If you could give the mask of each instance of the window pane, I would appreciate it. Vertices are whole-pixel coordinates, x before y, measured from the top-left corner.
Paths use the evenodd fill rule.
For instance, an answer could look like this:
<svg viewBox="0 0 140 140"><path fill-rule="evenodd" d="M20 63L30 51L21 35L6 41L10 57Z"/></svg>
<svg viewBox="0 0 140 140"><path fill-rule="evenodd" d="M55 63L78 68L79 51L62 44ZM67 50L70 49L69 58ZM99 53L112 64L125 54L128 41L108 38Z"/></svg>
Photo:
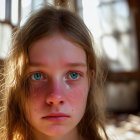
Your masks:
<svg viewBox="0 0 140 140"><path fill-rule="evenodd" d="M0 20L4 20L5 18L5 0L1 0L0 3L1 1L0 6Z"/></svg>
<svg viewBox="0 0 140 140"><path fill-rule="evenodd" d="M12 0L12 15L11 16L12 24L17 25L18 23L18 0Z"/></svg>
<svg viewBox="0 0 140 140"><path fill-rule="evenodd" d="M44 0L35 0L31 1L33 2L33 10L40 8L44 3Z"/></svg>
<svg viewBox="0 0 140 140"><path fill-rule="evenodd" d="M26 20L27 20L28 16L31 11L32 7L32 0L22 0L21 3L21 20L22 18L20 25L23 25Z"/></svg>
<svg viewBox="0 0 140 140"><path fill-rule="evenodd" d="M10 46L10 40L12 32L12 29L9 25L5 24L0 24L0 59L4 59L6 57L8 50Z"/></svg>
<svg viewBox="0 0 140 140"><path fill-rule="evenodd" d="M119 38L111 36L104 36L102 39L102 44L104 52L105 53L108 65L109 68L114 71L133 71L137 70L138 66L138 58L137 49L135 43L134 36L130 34L119 34Z"/></svg>
<svg viewBox="0 0 140 140"><path fill-rule="evenodd" d="M96 43L98 47L101 52L100 54L105 57L106 62L111 71L134 71L138 69L138 57L136 40L135 33L135 26L134 26L132 14L130 13L127 1L123 0L102 0L102 4L101 1L97 0L91 2L84 0L83 1L83 15L85 22L93 34L96 41Z"/></svg>
<svg viewBox="0 0 140 140"><path fill-rule="evenodd" d="M93 2L93 0L89 1L85 0L82 0L83 10L83 18L86 24L94 36L94 37L99 38L101 34L101 29L99 21L98 9L97 5L98 7L98 0L94 0Z"/></svg>
<svg viewBox="0 0 140 140"><path fill-rule="evenodd" d="M101 25L103 32L104 33L111 33L115 30L117 30L121 32L125 32L130 29L129 9L127 4L126 1L118 1L120 2L116 2L109 4L101 5L98 10L99 10L99 14Z"/></svg>
<svg viewBox="0 0 140 140"><path fill-rule="evenodd" d="M98 0L101 2L114 2L119 0Z"/></svg>
<svg viewBox="0 0 140 140"><path fill-rule="evenodd" d="M46 0L46 3L53 5L54 5L54 1L56 0Z"/></svg>

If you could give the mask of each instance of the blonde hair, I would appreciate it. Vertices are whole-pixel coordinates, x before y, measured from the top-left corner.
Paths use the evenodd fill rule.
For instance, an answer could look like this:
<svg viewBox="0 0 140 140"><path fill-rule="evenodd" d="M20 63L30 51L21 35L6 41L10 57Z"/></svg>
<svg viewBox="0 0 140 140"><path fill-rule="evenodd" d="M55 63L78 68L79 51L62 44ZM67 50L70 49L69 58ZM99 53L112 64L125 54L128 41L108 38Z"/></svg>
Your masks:
<svg viewBox="0 0 140 140"><path fill-rule="evenodd" d="M5 98L4 103L5 108L1 114L2 116L1 123L4 122L1 126L0 131L0 137L4 140L13 140L14 138L20 140L33 140L32 130L26 119L25 114L26 113L25 106L26 99L28 98L28 92L29 86L27 81L25 77L25 71L28 64L28 52L30 47L32 43L45 36L48 36L57 32L61 33L68 37L72 41L79 44L84 50L86 54L87 58L87 62L90 82L90 86L85 113L82 119L78 125L78 130L81 136L82 136L86 139L95 140L101 140L103 139L99 129L104 133L106 139L108 139L105 130L104 125L102 121L103 112L102 108L99 108L99 102L98 98L101 93L100 90L102 87L102 83L103 79L102 78L103 74L99 66L99 62L95 53L94 46L90 32L80 17L65 9L48 6L44 6L43 8L36 12L32 14L25 24L17 30L13 36L12 45L12 49L9 56L5 62L5 67L4 84L2 94L3 92L3 98Z"/></svg>

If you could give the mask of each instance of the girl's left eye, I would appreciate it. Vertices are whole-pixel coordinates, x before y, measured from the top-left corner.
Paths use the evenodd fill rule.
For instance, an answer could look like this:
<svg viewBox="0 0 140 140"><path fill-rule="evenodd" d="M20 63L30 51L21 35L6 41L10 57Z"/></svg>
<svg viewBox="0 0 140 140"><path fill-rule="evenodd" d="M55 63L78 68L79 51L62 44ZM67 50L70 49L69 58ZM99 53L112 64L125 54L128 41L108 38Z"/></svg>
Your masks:
<svg viewBox="0 0 140 140"><path fill-rule="evenodd" d="M67 79L70 80L76 80L80 78L80 74L76 72L69 72L68 75Z"/></svg>

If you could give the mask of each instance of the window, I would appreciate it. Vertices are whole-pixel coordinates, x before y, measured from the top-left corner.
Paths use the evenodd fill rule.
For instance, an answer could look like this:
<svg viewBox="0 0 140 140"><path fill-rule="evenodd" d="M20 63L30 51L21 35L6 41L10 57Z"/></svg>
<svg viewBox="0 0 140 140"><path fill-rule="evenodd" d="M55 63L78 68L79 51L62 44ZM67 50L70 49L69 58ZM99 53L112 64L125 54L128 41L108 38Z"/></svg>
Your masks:
<svg viewBox="0 0 140 140"><path fill-rule="evenodd" d="M45 3L54 4L54 0L20 0L1 0L0 9L0 59L4 59L6 56L7 52L9 48L11 35L12 35L12 29L17 26L22 25L28 17L29 13L33 10L34 10L38 9L41 5Z"/></svg>
<svg viewBox="0 0 140 140"><path fill-rule="evenodd" d="M6 57L8 49L9 49L10 44L10 40L12 32L12 30L11 26L10 26L7 24L0 24L0 59L4 59Z"/></svg>
<svg viewBox="0 0 140 140"><path fill-rule="evenodd" d="M87 0L83 0L83 16L85 21L91 30L98 44L97 46L101 47L101 50L102 54L100 55L103 55L110 70L115 72L128 71L136 71L138 68L138 60L137 47L135 35L135 30L133 21L134 21L129 9L128 4L126 0L98 0L92 1L87 3Z"/></svg>
<svg viewBox="0 0 140 140"><path fill-rule="evenodd" d="M129 6L128 4L128 0L96 0L92 1L82 0L83 4L83 17L87 25L90 29L95 39L97 45L96 47L100 48L100 54L104 59L107 65L109 70L106 83L104 89L105 96L107 100L107 110L115 112L123 112L134 111L138 110L139 106L139 95L140 91L139 89L140 73L139 69L140 57L139 44L137 44L138 40L135 39L138 38L139 29L136 25L136 20L138 23L138 18L136 19L135 15L130 7L133 6L133 11L135 8L135 13L139 11L138 2L131 0L129 0ZM131 6L130 4L131 1Z"/></svg>

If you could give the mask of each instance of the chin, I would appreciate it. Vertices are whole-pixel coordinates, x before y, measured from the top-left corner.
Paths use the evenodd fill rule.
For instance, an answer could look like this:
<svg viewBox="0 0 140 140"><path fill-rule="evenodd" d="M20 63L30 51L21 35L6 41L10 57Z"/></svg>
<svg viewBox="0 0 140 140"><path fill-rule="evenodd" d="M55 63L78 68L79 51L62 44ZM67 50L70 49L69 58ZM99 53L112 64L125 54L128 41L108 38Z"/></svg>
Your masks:
<svg viewBox="0 0 140 140"><path fill-rule="evenodd" d="M69 133L70 130L69 129L58 126L56 127L57 126L50 128L46 131L45 132L44 134L51 137L60 137L66 135L68 133Z"/></svg>

